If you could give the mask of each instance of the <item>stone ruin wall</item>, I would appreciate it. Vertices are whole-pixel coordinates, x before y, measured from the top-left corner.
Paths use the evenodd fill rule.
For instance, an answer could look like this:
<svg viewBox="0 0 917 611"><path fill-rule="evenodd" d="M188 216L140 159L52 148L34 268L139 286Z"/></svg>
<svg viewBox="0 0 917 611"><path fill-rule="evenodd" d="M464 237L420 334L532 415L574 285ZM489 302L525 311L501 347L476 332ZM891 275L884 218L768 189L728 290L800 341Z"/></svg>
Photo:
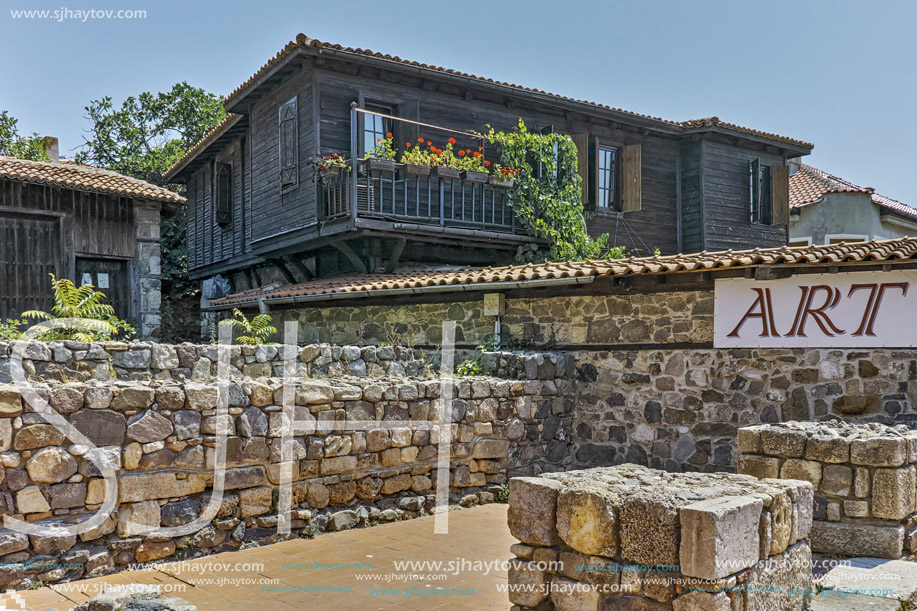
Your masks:
<svg viewBox="0 0 917 611"><path fill-rule="evenodd" d="M783 478L809 481L814 487L814 524L811 537L813 551L834 556L873 557L895 559L917 556L917 431L902 425L890 427L879 424L858 425L841 422L792 422L787 424L746 427L738 431L738 472L762 478Z"/></svg>
<svg viewBox="0 0 917 611"><path fill-rule="evenodd" d="M917 420L917 350L787 349L661 349L573 352L577 365L577 395L573 432L576 448L576 464L585 467L629 462L672 471L734 471L737 463L736 438L740 427L791 421L839 419L890 424Z"/></svg>
<svg viewBox="0 0 917 611"><path fill-rule="evenodd" d="M758 480L749 476L726 474L672 474L631 465L512 478L508 518L510 531L521 542L510 547L515 557L509 570L509 596L516 609L641 609L657 611L797 611L804 608L813 588L811 556L807 538L812 524L812 487L808 482L788 480Z"/></svg>
<svg viewBox="0 0 917 611"><path fill-rule="evenodd" d="M15 342L7 346L7 363L31 376L35 393L91 440L117 469L118 497L115 511L97 528L77 536L52 531L33 536L0 529L0 587L22 588L39 581L48 583L102 575L136 562L180 559L278 539L278 485L281 467L281 437L289 425L282 412L282 379L266 376L283 372L275 347L231 347L233 379L228 383L225 413L218 406L219 391L213 379L215 346L92 345ZM310 345L298 350L295 419L313 422L313 432L294 432L292 536L312 536L324 530L339 530L428 514L433 510L440 431L396 426L400 420L441 420L444 409L440 379L403 376L414 368L421 373L424 364L396 351ZM509 477L568 468L574 391L569 356L491 354L491 372L507 375L456 379L449 421L451 425L450 503L465 505L493 502ZM103 502L104 482L87 446L73 443L41 417L13 383L0 384L0 514L50 526L85 521ZM212 522L199 531L176 537L156 535L155 528L184 526L198 518L212 495L218 435L227 435L226 493ZM355 431L347 427L350 420L381 422L379 428ZM358 359L367 366L364 376L351 375ZM265 377L251 378L240 374L264 373Z"/></svg>

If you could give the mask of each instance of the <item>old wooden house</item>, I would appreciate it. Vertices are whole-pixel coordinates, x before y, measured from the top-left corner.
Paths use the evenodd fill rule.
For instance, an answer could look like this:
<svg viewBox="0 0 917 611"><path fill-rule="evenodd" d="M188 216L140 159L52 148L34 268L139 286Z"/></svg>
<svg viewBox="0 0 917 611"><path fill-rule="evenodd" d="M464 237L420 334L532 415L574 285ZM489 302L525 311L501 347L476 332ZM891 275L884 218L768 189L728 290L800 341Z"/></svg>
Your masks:
<svg viewBox="0 0 917 611"><path fill-rule="evenodd" d="M184 199L172 191L113 172L69 162L41 162L0 156L0 318L17 317L28 309L48 310L53 304L49 272L60 278L69 278L77 284L92 284L105 293L118 316L132 323L141 338L155 337L160 325L160 214L162 207L180 204Z"/></svg>
<svg viewBox="0 0 917 611"><path fill-rule="evenodd" d="M716 118L674 122L359 49L328 44L300 35L223 101L229 117L194 146L168 173L169 180L186 184L189 201L189 265L194 278L222 277L222 288L209 296L272 283L284 284L348 273L390 272L410 262L431 265L487 265L511 262L518 246L534 239L515 219L505 188L446 177L412 175L397 168L375 171L363 158L376 141L391 132L399 149L420 138L442 143L456 137L459 147L481 145L471 133L485 128L510 129L522 118L531 131L569 133L576 145L590 232L610 234L614 243L627 246L629 254L671 253L786 245L788 212L787 159L809 154L812 144L727 123ZM310 161L330 153L344 156L353 169L336 179L317 179Z"/></svg>

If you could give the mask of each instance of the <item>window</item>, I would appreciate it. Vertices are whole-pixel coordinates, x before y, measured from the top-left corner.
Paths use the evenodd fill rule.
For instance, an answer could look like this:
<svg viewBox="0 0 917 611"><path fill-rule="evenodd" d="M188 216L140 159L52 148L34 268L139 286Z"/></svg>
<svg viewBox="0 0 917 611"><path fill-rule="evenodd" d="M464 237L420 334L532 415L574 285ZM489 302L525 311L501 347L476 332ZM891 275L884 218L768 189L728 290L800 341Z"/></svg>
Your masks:
<svg viewBox="0 0 917 611"><path fill-rule="evenodd" d="M232 219L232 201L233 197L232 180L232 166L224 163L218 163L216 171L216 220L218 225L222 226L230 224Z"/></svg>
<svg viewBox="0 0 917 611"><path fill-rule="evenodd" d="M298 157L297 134L298 130L297 109L297 96L293 98L279 108L279 133L281 188L297 184L298 180Z"/></svg>
<svg viewBox="0 0 917 611"><path fill-rule="evenodd" d="M386 134L392 131L392 120L375 114L364 113L364 131L363 154L369 152L377 143L379 139L384 139ZM389 106L385 106L374 104L366 104L365 109L370 112L374 113L378 113L390 116L394 116L393 108Z"/></svg>
<svg viewBox="0 0 917 611"><path fill-rule="evenodd" d="M756 159L749 162L749 188L750 222L761 224L773 224L773 202L771 168L762 164L760 160Z"/></svg>
<svg viewBox="0 0 917 611"><path fill-rule="evenodd" d="M793 247L810 246L812 243L812 237L803 237L801 238L791 238L789 241L789 246Z"/></svg>
<svg viewBox="0 0 917 611"><path fill-rule="evenodd" d="M617 188L617 183L618 149L615 147L599 145L597 153L597 208L614 209L616 204Z"/></svg>
<svg viewBox="0 0 917 611"><path fill-rule="evenodd" d="M826 234L825 239L826 237L825 243L828 245L845 243L856 242L863 242L869 239L869 235L845 234Z"/></svg>

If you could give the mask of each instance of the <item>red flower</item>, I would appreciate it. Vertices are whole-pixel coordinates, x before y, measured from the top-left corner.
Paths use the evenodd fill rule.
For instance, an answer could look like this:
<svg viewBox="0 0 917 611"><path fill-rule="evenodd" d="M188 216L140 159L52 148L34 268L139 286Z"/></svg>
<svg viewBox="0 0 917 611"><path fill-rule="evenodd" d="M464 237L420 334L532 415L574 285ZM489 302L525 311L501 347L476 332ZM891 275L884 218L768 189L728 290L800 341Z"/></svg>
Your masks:
<svg viewBox="0 0 917 611"><path fill-rule="evenodd" d="M382 139L381 138L377 138L376 141L377 142L382 142Z"/></svg>
<svg viewBox="0 0 917 611"><path fill-rule="evenodd" d="M485 167L489 167L491 164L491 162L486 160L482 163L484 163Z"/></svg>
<svg viewBox="0 0 917 611"><path fill-rule="evenodd" d="M483 154L479 152L474 152L473 155L473 157L477 158L479 157L483 157Z"/></svg>
<svg viewBox="0 0 917 611"><path fill-rule="evenodd" d="M393 136L392 132L388 132L385 134L386 138L392 138Z"/></svg>
<svg viewBox="0 0 917 611"><path fill-rule="evenodd" d="M406 142L405 144L406 148L411 148L412 145L411 142Z"/></svg>
<svg viewBox="0 0 917 611"><path fill-rule="evenodd" d="M462 150L458 152L458 154L460 157L464 157L466 154L467 153L463 150Z"/></svg>
<svg viewBox="0 0 917 611"><path fill-rule="evenodd" d="M417 140L419 143L423 143L424 142L424 138L420 137L419 136Z"/></svg>
<svg viewBox="0 0 917 611"><path fill-rule="evenodd" d="M450 137L448 140L448 143L454 145L456 144L456 140L455 139Z"/></svg>
<svg viewBox="0 0 917 611"><path fill-rule="evenodd" d="M484 147L483 146L479 146L478 149L479 151L483 151L484 149Z"/></svg>

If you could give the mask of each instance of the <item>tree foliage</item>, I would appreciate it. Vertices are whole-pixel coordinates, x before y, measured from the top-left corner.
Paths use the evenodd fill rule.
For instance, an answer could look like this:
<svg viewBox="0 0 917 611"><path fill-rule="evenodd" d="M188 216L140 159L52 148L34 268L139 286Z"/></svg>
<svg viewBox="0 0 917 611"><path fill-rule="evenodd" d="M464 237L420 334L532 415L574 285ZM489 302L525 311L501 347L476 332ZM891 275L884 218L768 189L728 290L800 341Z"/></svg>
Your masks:
<svg viewBox="0 0 917 611"><path fill-rule="evenodd" d="M107 298L104 293L97 291L92 284L84 284L78 287L69 279L56 279L54 274L49 274L54 295L54 304L50 313L36 310L32 310L22 313L23 318L47 321L49 329L38 338L46 341L73 340L85 342L100 341L107 341L121 333L132 335L135 331L128 323L118 318L112 306L102 301Z"/></svg>
<svg viewBox="0 0 917 611"><path fill-rule="evenodd" d="M545 252L536 245L521 247L517 257L523 261L567 261L593 259L620 258L624 257L624 247L609 247L609 236L605 234L594 238L587 233L586 218L581 196L582 180L578 172L576 146L569 136L555 133L537 134L529 131L521 118L516 128L508 132L497 132L492 128L483 137L500 148L501 162L505 167L517 168L511 193L511 203L517 218L537 236L547 241L551 251Z"/></svg>
<svg viewBox="0 0 917 611"><path fill-rule="evenodd" d="M48 161L48 156L44 153L43 138L36 132L26 136L20 134L18 128L18 120L10 115L7 110L1 110L0 115L0 155L36 161Z"/></svg>
<svg viewBox="0 0 917 611"><path fill-rule="evenodd" d="M241 335L236 336L236 340L239 344L250 345L257 345L264 344L273 335L277 333L277 329L272 324L272 317L268 314L261 314L254 316L250 321L239 309L234 309L233 314L234 318L221 321L220 325L230 326L235 331Z"/></svg>
<svg viewBox="0 0 917 611"><path fill-rule="evenodd" d="M157 93L145 92L128 98L117 108L109 96L91 101L85 109L91 125L82 150L77 156L78 160L134 177L162 186L167 186L162 176L187 150L226 116L219 96L182 82L173 86L171 90Z"/></svg>

